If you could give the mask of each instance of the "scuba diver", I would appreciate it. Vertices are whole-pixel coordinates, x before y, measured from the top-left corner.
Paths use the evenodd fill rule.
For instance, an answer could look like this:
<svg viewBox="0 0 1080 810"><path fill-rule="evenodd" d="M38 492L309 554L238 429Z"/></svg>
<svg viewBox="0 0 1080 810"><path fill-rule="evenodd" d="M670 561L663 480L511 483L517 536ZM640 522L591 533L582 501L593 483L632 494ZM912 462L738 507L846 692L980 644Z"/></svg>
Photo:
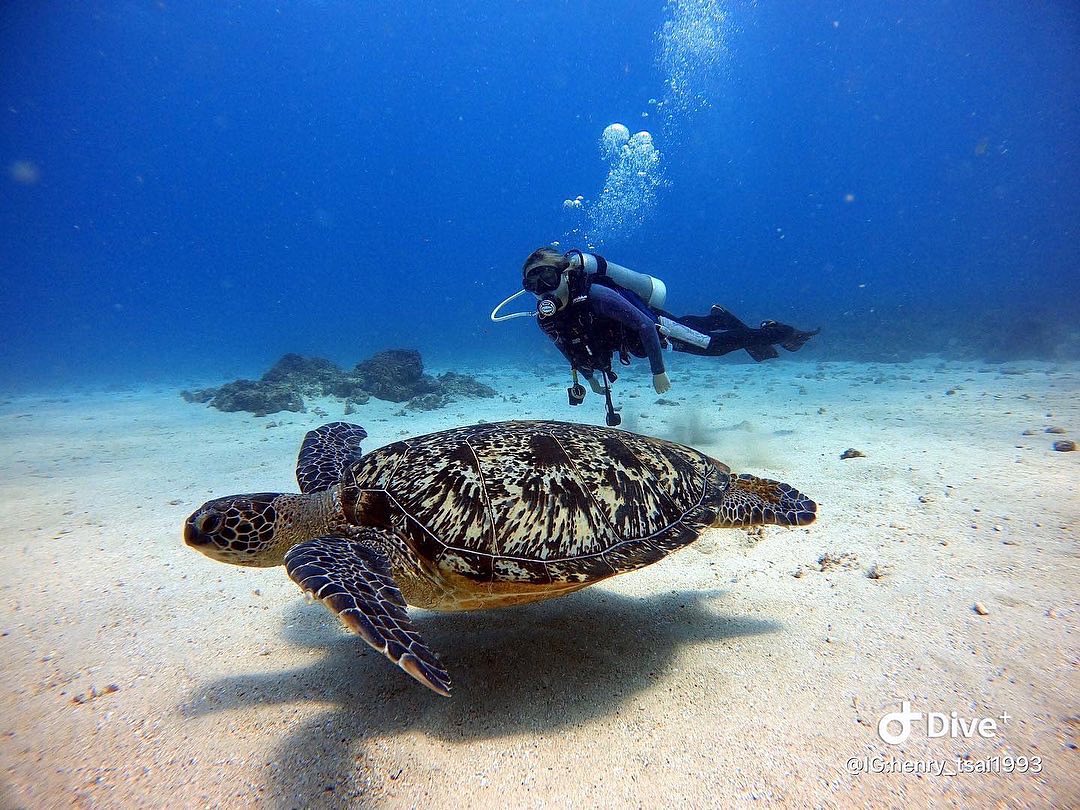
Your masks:
<svg viewBox="0 0 1080 810"><path fill-rule="evenodd" d="M699 355L718 356L742 349L759 362L779 356L774 344L794 353L821 330L805 331L772 320L764 321L758 329L751 328L724 308L714 304L708 315L675 317L663 309L667 288L660 280L607 261L603 257L575 250L562 254L553 247L541 247L527 258L522 269L522 289L498 305L490 316L495 322L531 312L495 317L502 306L527 291L537 298L536 316L541 330L549 337L571 365L573 385L567 390L570 405L581 404L586 391L579 381L579 373L584 376L593 392L605 396L608 426L617 425L622 421L611 402L611 384L618 379L611 362L616 352L622 365L629 365L631 356L649 358L654 390L660 395L671 389L662 354L662 348Z"/></svg>

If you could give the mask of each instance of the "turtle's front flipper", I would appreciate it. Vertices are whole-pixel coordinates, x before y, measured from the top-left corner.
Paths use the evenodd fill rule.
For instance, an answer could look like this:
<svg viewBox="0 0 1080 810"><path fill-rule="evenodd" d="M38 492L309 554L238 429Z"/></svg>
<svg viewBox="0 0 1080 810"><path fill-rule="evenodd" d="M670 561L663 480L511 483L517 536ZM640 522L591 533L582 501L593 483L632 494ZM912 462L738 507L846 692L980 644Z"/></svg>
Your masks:
<svg viewBox="0 0 1080 810"><path fill-rule="evenodd" d="M816 516L817 504L812 500L788 484L745 474L731 476L730 489L726 492L716 519L712 525L716 528L743 527L762 524L774 524L786 526L801 526L813 522Z"/></svg>
<svg viewBox="0 0 1080 810"><path fill-rule="evenodd" d="M392 576L387 556L369 545L344 537L327 535L303 542L289 549L285 556L285 563L289 576L306 592L323 602L347 627L425 686L444 696L450 696L450 678L442 664L421 638L408 616L404 599Z"/></svg>
<svg viewBox="0 0 1080 810"><path fill-rule="evenodd" d="M325 490L338 483L345 468L362 456L361 443L367 436L366 431L360 426L342 422L332 422L324 425L307 433L301 447L296 468L296 475L302 494Z"/></svg>

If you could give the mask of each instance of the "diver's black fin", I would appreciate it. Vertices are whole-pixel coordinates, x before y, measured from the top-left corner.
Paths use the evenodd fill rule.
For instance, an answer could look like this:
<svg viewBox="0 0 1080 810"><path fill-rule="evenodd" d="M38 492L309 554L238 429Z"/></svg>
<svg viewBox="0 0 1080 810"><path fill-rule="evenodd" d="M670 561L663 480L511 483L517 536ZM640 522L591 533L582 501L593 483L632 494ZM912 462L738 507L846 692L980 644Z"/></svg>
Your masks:
<svg viewBox="0 0 1080 810"><path fill-rule="evenodd" d="M713 304L710 310L710 321L714 329L731 330L751 330L748 326L732 313L723 307ZM753 346L745 347L745 351L757 362L761 362L778 357L779 354L774 347L768 344L760 344Z"/></svg>
<svg viewBox="0 0 1080 810"><path fill-rule="evenodd" d="M810 338L820 333L820 328L810 331L796 331L795 335L790 339L780 344L786 350L790 352L794 352L801 348Z"/></svg>
<svg viewBox="0 0 1080 810"><path fill-rule="evenodd" d="M760 345L745 347L745 351L757 362L762 362L766 360L775 358L779 356L778 352L772 345L766 344L758 344Z"/></svg>

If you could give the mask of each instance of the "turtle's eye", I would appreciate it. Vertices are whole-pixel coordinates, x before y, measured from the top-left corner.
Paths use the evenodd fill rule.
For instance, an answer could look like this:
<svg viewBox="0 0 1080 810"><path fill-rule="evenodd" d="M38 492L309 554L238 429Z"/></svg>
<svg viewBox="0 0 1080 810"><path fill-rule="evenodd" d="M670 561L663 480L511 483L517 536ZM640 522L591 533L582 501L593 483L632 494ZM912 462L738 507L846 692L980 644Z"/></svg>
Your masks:
<svg viewBox="0 0 1080 810"><path fill-rule="evenodd" d="M219 513L212 511L208 511L200 516L196 522L196 527L199 532L203 534L210 534L216 531L221 525L222 521L222 517Z"/></svg>

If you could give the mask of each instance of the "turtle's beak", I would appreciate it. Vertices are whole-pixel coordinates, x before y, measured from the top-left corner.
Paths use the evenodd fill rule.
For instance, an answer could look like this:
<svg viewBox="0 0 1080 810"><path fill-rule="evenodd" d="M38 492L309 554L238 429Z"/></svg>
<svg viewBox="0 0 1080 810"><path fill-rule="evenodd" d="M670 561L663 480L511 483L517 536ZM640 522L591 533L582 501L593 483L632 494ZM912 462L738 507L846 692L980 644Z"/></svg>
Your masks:
<svg viewBox="0 0 1080 810"><path fill-rule="evenodd" d="M190 518L185 522L183 534L185 543L190 546L196 548L207 545L212 542L209 537L201 533L196 527L192 518Z"/></svg>
<svg viewBox="0 0 1080 810"><path fill-rule="evenodd" d="M185 543L189 546L208 553L210 548L225 545L215 540L218 536L218 531L222 526L223 520L219 510L213 508L208 504L204 504L201 508L194 512L185 522L183 533Z"/></svg>

